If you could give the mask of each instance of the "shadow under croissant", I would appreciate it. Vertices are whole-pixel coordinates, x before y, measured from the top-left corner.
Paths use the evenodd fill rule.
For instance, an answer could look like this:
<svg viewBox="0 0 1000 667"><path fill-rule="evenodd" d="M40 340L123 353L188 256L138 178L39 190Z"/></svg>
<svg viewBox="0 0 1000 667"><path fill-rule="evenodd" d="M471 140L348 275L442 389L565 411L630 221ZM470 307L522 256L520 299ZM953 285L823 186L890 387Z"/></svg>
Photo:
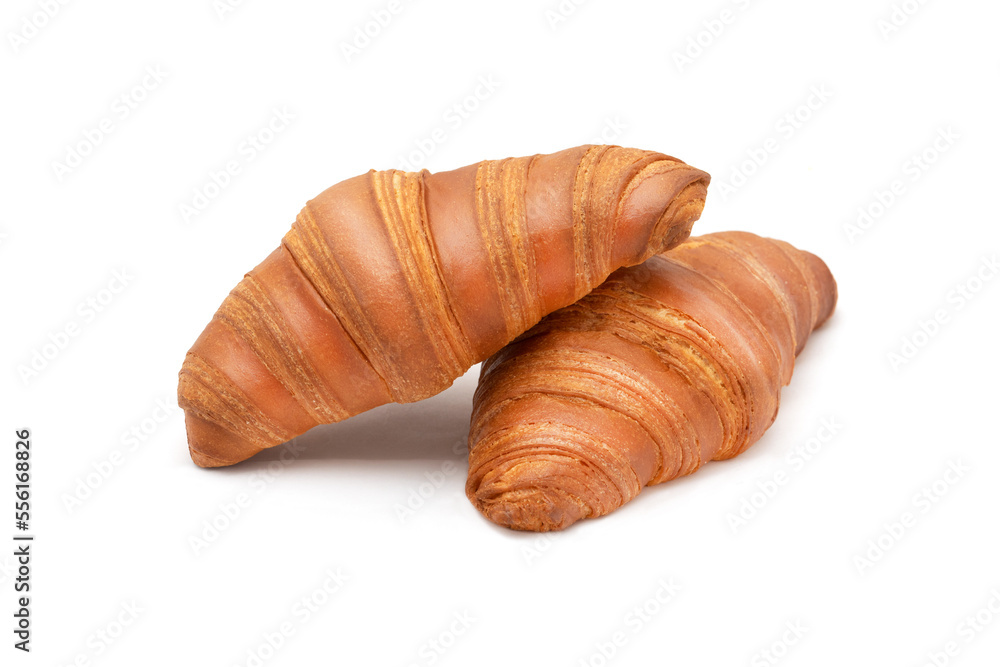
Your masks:
<svg viewBox="0 0 1000 667"><path fill-rule="evenodd" d="M467 461L467 443L472 402L479 370L477 365L442 393L417 403L383 405L341 422L317 426L288 443L264 450L247 461L244 466L235 466L236 470L259 463L266 463L279 460L297 462L333 462L347 460L399 461L414 460L456 461L464 472Z"/></svg>

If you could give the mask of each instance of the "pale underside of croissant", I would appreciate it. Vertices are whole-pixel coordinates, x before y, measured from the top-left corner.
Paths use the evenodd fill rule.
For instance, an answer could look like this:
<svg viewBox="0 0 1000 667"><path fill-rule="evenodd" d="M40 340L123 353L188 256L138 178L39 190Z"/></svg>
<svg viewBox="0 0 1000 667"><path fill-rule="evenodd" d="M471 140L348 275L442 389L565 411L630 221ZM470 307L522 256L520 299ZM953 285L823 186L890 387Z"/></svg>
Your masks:
<svg viewBox="0 0 1000 667"><path fill-rule="evenodd" d="M620 270L582 300L543 319L538 325L483 364L472 419L467 496L492 522L515 529L541 531L560 530L581 519L605 515L634 498L644 487L692 473L706 461L733 458L759 439L776 417L781 387L790 381L794 360L814 328L830 317L836 302L836 284L826 265L815 256L783 242L734 231L697 237L640 265Z"/></svg>
<svg viewBox="0 0 1000 667"><path fill-rule="evenodd" d="M290 439L319 424L336 422L388 402L412 402L435 394L551 312L575 302L620 267L635 265L687 238L704 205L709 176L672 157L653 152L609 146L584 146L552 154L483 162L449 172L372 171L331 187L305 205L279 247L235 287L189 352L180 371L179 404L185 411L190 454L199 466L228 466Z"/></svg>

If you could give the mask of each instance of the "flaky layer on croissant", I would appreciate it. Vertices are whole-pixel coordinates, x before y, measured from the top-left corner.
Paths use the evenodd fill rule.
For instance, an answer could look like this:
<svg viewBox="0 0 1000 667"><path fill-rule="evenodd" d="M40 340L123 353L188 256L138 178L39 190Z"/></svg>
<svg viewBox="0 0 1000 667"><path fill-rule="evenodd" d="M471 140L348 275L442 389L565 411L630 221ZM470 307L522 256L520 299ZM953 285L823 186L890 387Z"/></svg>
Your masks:
<svg viewBox="0 0 1000 667"><path fill-rule="evenodd" d="M837 286L827 266L815 256L783 242L732 231L697 237L636 267L619 270L581 301L554 313L484 363L475 399L470 436L470 464L466 492L473 504L492 522L515 529L539 531L560 530L583 518L604 516L633 498L645 487L695 472L705 461L733 458L759 439L776 417L781 387L790 381L794 360L812 331L833 313Z"/></svg>
<svg viewBox="0 0 1000 667"><path fill-rule="evenodd" d="M305 206L280 246L236 286L188 353L179 375L179 405L185 410L190 456L202 467L234 464L321 424L339 421L387 402L412 402L435 394L551 312L578 300L619 267L637 264L687 238L704 205L709 175L661 153L609 146L583 146L552 154L483 162L446 173L375 171L334 185Z"/></svg>

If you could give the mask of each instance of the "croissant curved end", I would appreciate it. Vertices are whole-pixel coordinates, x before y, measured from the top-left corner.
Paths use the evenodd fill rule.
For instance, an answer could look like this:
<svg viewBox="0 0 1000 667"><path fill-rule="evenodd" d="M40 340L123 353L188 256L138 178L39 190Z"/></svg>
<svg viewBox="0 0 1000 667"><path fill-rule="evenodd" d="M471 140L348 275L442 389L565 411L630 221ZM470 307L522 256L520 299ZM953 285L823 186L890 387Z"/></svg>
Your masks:
<svg viewBox="0 0 1000 667"><path fill-rule="evenodd" d="M820 305L813 328L818 328L831 318L835 310L839 297L837 284L828 266L821 258L807 251L801 251L807 263L813 271L816 280L819 286L818 294L820 299Z"/></svg>
<svg viewBox="0 0 1000 667"><path fill-rule="evenodd" d="M708 173L682 163L670 163L670 171L645 177L637 177L623 197L620 214L621 232L615 242L617 259L620 266L632 266L643 262L653 255L672 248L682 243L690 236L693 225L702 215L711 178ZM644 228L645 234L637 231Z"/></svg>
<svg viewBox="0 0 1000 667"><path fill-rule="evenodd" d="M546 532L562 530L585 517L571 496L556 489L536 490L519 495L512 493L506 493L484 502L483 496L489 496L489 489L483 489L473 497L473 501L484 516L497 525L516 530L539 532Z"/></svg>
<svg viewBox="0 0 1000 667"><path fill-rule="evenodd" d="M222 467L232 465L261 451L258 447L213 423L188 412L185 416L185 422L189 446L189 453L194 463L200 467L205 468ZM241 451L237 458L221 456L220 452ZM218 447L212 444L218 442Z"/></svg>
<svg viewBox="0 0 1000 667"><path fill-rule="evenodd" d="M480 476L470 476L466 491L469 498L481 513L494 523L504 527L522 531L545 532L562 530L582 519L605 514L600 508L600 490L588 488L586 481L580 479L577 465L571 461L562 462L550 460L540 461L522 460Z"/></svg>

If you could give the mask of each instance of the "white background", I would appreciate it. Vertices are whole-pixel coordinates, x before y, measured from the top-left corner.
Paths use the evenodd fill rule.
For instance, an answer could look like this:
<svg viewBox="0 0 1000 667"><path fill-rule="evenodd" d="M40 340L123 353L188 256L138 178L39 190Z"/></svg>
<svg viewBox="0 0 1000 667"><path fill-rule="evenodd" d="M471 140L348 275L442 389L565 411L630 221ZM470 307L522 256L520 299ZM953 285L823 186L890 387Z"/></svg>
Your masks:
<svg viewBox="0 0 1000 667"><path fill-rule="evenodd" d="M33 433L33 652L12 649L12 547L1 550L3 664L253 664L252 651L267 665L649 665L766 665L772 649L782 665L923 664L954 640L949 665L986 665L1000 654L1000 578L997 391L999 282L982 263L1000 251L996 206L1000 6L989 2L908 2L891 27L892 1L663 3L590 0L555 20L558 2L405 1L390 23L349 61L341 46L389 3L247 2L220 16L211 0L155 4L102 0L64 4L47 20L33 0L11 0L3 7L0 239L4 358L2 378L2 540L10 540L14 429ZM230 288L277 244L303 203L329 185L372 168L396 167L440 126L447 138L416 166L435 170L602 141L668 152L715 176L699 232L742 229L787 240L826 259L840 283L836 317L808 342L773 429L743 456L654 489L610 516L549 537L508 532L484 520L464 497L466 435L476 369L443 395L413 406L389 406L305 436L299 458L278 466L279 449L227 470L198 470L189 459L174 388L184 354ZM181 211L231 159L241 171L188 221ZM266 127L276 108L295 117L250 159L243 143ZM57 165L107 118L112 130L67 174ZM840 425L804 466L788 459L819 432L824 418ZM968 469L930 502L916 497L946 475L951 461ZM95 314L87 306L124 269L129 283ZM249 501L215 538L205 529L242 495ZM861 207L878 213L861 235L847 233ZM316 591L337 568L349 579L333 594ZM754 494L781 470L788 478L770 498ZM264 641L287 622L293 632L275 652ZM43 347L52 357L36 375L21 377ZM915 337L920 349L901 365L890 358ZM666 604L655 601L662 579L681 588ZM731 523L745 501L759 505L744 526ZM298 600L313 595L326 601L304 619ZM900 195L879 212L879 198L898 178ZM940 309L946 319L927 337L919 327ZM423 505L402 521L397 510L423 492ZM466 119L448 110L479 92ZM617 632L625 641L608 660L600 652ZM980 632L964 620L985 608ZM885 534L909 512L913 525ZM968 300L952 290L981 288Z"/></svg>

